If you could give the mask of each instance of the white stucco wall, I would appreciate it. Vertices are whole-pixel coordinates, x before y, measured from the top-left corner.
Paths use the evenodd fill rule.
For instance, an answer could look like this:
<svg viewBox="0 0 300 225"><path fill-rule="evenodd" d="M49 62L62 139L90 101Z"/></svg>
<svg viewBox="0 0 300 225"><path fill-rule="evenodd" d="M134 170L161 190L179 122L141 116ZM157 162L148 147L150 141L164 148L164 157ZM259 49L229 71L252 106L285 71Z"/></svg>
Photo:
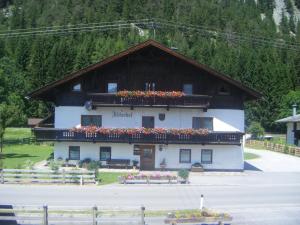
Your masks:
<svg viewBox="0 0 300 225"><path fill-rule="evenodd" d="M104 107L89 111L82 107L63 106L55 107L55 128L71 128L81 124L81 115L102 115L102 127L121 128L137 128L142 126L142 116L155 116L155 127L166 128L192 128L192 117L213 117L214 131L239 131L244 132L244 110L218 109L210 109L206 112L200 109L170 109L168 112L165 108L160 109L154 108L134 108L132 111L128 108L115 108L117 107L108 108ZM119 112L131 114L131 117L114 117L114 112ZM165 113L165 121L160 121L158 117L159 113Z"/></svg>
<svg viewBox="0 0 300 225"><path fill-rule="evenodd" d="M243 147L241 146L225 145L227 146L215 145L162 145L162 151L159 150L159 145L155 145L156 150L155 155L155 166L158 170L160 168L160 164L165 157L168 169L174 169L185 168L190 169L192 164L196 162L201 162L201 149L213 149L213 159L212 164L203 164L205 169L220 170L242 170L244 165L243 154ZM55 159L60 157L64 159L68 158L69 154L68 152L69 146L80 146L80 159L89 158L95 160L99 160L100 156L100 146L110 146L112 150L112 159L121 159L140 160L140 156L133 155L133 146L135 146L131 144L105 143L94 143L72 142L56 142L54 149L54 155ZM179 153L180 149L191 149L191 163L179 163Z"/></svg>
<svg viewBox="0 0 300 225"><path fill-rule="evenodd" d="M294 142L294 136L293 127L293 123L289 122L291 123L287 123L287 137L286 135L287 140L287 144L292 144L293 146ZM300 123L297 123L297 130L300 130ZM300 142L299 145L300 147Z"/></svg>

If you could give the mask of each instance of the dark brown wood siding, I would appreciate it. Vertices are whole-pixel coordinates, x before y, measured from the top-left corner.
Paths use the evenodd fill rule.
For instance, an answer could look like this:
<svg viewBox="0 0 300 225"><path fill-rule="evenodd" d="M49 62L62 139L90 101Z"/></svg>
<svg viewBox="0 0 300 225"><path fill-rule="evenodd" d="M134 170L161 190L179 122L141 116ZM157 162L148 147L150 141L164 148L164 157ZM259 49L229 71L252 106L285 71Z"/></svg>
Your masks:
<svg viewBox="0 0 300 225"><path fill-rule="evenodd" d="M205 71L188 64L156 48L150 46L129 56L113 62L104 66L97 70L88 73L84 76L63 85L51 92L52 96L46 96L55 100L56 105L83 105L87 98L85 93L105 93L107 90L107 83L112 82L118 82L118 90L144 90L145 86L145 82L151 82L155 83L155 89L162 91L182 91L183 84L188 83L193 84L193 94L206 95L213 96L211 101L210 108L220 108L243 109L244 93L236 87L230 84L225 84L229 91L229 95L220 95L218 92L219 87L223 85L225 81L212 76ZM72 91L72 86L77 83L81 83L82 91L78 92Z"/></svg>

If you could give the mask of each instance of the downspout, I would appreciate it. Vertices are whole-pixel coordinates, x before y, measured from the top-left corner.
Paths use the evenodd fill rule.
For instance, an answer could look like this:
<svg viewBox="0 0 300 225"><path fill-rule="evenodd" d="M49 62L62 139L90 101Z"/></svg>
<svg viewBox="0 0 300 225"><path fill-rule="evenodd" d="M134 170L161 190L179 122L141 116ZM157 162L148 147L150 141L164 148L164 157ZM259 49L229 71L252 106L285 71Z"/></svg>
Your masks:
<svg viewBox="0 0 300 225"><path fill-rule="evenodd" d="M293 126L294 140L294 145L298 146L298 140L296 136L297 126L297 122L293 122ZM297 104L295 104L291 107L293 107L293 117L296 116L297 112Z"/></svg>

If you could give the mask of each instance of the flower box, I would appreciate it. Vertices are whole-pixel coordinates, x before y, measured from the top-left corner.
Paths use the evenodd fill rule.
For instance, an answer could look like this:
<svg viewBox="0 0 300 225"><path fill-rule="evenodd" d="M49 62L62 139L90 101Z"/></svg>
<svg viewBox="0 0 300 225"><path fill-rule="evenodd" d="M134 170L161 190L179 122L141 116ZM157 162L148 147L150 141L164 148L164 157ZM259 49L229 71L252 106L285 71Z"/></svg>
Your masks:
<svg viewBox="0 0 300 225"><path fill-rule="evenodd" d="M198 223L204 222L207 223L215 223L219 224L219 222L224 222L231 221L232 217L227 214L223 213L217 213L209 211L206 209L202 210L204 211L197 210L193 210L190 212L168 213L167 218L164 220L165 224L171 224Z"/></svg>
<svg viewBox="0 0 300 225"><path fill-rule="evenodd" d="M141 173L136 175L130 174L128 174L124 176L119 177L119 183L124 184L171 184L178 183L178 179L177 176L169 174L170 173L162 174L158 173L150 174L143 174Z"/></svg>

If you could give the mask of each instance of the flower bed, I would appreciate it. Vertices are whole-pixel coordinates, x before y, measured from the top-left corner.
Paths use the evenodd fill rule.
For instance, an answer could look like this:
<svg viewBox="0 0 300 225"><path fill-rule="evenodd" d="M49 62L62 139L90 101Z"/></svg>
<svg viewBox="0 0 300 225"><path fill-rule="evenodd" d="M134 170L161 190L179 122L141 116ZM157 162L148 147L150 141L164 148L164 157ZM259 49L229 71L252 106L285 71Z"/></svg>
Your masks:
<svg viewBox="0 0 300 225"><path fill-rule="evenodd" d="M219 213L211 211L212 210L203 209L202 211L198 210L188 210L181 212L174 212L168 213L167 217L164 222L167 224L189 223L210 222L208 223L216 222L220 222L231 221L232 219L233 218L229 215L224 213Z"/></svg>
<svg viewBox="0 0 300 225"><path fill-rule="evenodd" d="M184 96L185 95L183 92L177 91L166 92L160 91L131 91L123 90L125 91L120 91L116 93L116 96L121 97L132 97L149 98L157 97L162 98L180 98Z"/></svg>
<svg viewBox="0 0 300 225"><path fill-rule="evenodd" d="M76 128L72 128L71 131L76 132L83 133L98 134L107 135L111 134L122 135L136 135L140 134L147 135L161 135L165 134L178 135L193 135L204 136L209 134L209 130L207 129L176 129L154 128L107 128L92 126L84 126L82 127Z"/></svg>
<svg viewBox="0 0 300 225"><path fill-rule="evenodd" d="M127 174L123 176L119 177L119 182L123 184L148 183L177 183L178 181L178 177L168 172L164 173L158 172L154 173L151 173L147 174L143 173L135 174Z"/></svg>

